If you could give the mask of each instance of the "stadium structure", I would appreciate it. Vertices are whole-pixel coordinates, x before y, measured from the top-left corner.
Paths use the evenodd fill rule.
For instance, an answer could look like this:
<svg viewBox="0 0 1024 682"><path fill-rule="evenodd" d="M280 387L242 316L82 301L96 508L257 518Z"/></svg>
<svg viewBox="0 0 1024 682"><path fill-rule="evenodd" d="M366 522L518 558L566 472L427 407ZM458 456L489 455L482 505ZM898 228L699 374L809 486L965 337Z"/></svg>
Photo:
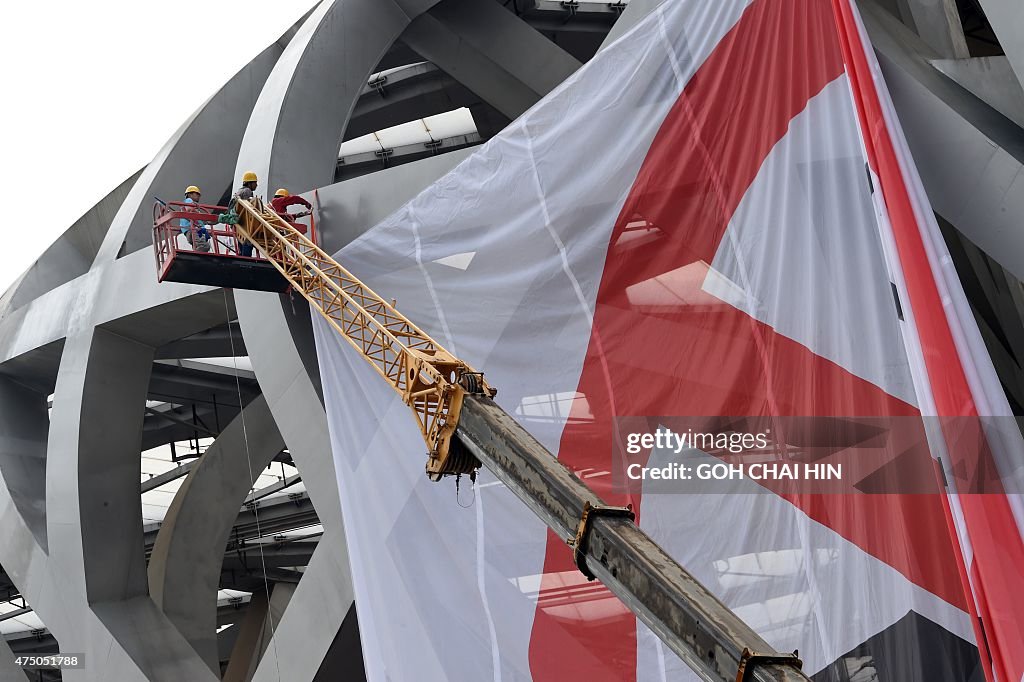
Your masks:
<svg viewBox="0 0 1024 682"><path fill-rule="evenodd" d="M179 681L806 680L821 682L992 682L1024 679L1021 416L1024 412L1024 7L1012 0L323 0L216 92L147 163L68 228L0 299L0 681ZM832 494L752 487L683 495L622 484L613 442L632 423L659 432L668 414L696 418L705 429L731 419L837 418L866 447L865 418L928 419L925 455L944 484L938 493L875 488L877 477ZM311 203L309 222L285 221L266 203L279 186ZM232 196L247 172L259 178L253 200ZM187 186L204 189L201 209L177 203ZM816 447L791 433L784 454ZM25 660L70 655L58 668ZM652 468L667 454L654 448L643 455ZM719 461L692 448L693 463Z"/></svg>

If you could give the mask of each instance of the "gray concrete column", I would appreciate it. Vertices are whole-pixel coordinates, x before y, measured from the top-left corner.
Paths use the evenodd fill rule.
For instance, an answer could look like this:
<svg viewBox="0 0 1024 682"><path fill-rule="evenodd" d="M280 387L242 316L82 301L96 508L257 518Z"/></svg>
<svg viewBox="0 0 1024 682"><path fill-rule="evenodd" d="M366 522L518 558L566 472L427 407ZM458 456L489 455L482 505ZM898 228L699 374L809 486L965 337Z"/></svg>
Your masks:
<svg viewBox="0 0 1024 682"><path fill-rule="evenodd" d="M295 675L294 667L303 652L284 650L274 635L295 592L295 586L287 583L277 583L274 588L268 602L265 594L254 595L242 624L240 632L223 678L224 682L247 682L254 680L257 668L262 668L267 660L271 660L272 676L268 678L276 681L313 679ZM319 657L312 662L319 666Z"/></svg>
<svg viewBox="0 0 1024 682"><path fill-rule="evenodd" d="M278 623L275 637L296 650L294 655L274 660L274 680L279 668L283 679L307 679L298 672L311 665L317 666L329 650L335 635L352 603L353 594L337 483L325 414L317 392L294 345L281 332L289 327L278 295L237 291L236 298L239 318L251 362L259 377L264 394L326 531L296 589L296 602L302 605L299 612ZM316 614L317 627L312 626L312 613Z"/></svg>
<svg viewBox="0 0 1024 682"><path fill-rule="evenodd" d="M264 396L303 480L315 508L325 528L333 528L342 526L339 496L325 414L316 391L298 355L281 331L288 328L278 295L248 291L237 291L235 297L239 318L253 367L259 377Z"/></svg>
<svg viewBox="0 0 1024 682"><path fill-rule="evenodd" d="M148 568L150 594L156 604L176 626L212 670L219 673L216 629L217 617L217 596L225 547L241 507L251 487L252 476L257 476L285 446L264 396L252 401L222 432L195 465L177 492L168 510L153 547Z"/></svg>
<svg viewBox="0 0 1024 682"><path fill-rule="evenodd" d="M235 625L239 630L233 649L223 676L223 682L248 682L257 664L261 647L269 601L267 595L263 593L253 593L245 614L241 622Z"/></svg>
<svg viewBox="0 0 1024 682"><path fill-rule="evenodd" d="M139 453L144 414L140 408L145 402L154 348L97 327L90 336L88 331L65 344L66 369L80 360L76 373L63 373L55 391L52 448L50 463L55 470L66 463L68 471L76 475L77 481L72 482L58 474L50 478L56 488L47 496L50 508L58 506L57 497L78 507L83 566L87 599L91 603L127 600L147 594L145 559L140 547L132 547L143 534L139 495L137 490L140 473ZM75 400L74 414L67 420L68 400ZM63 380L65 376L83 380L73 387ZM68 525L60 523L62 532L69 530ZM65 441L69 437L75 438L76 443ZM52 546L51 554L60 549Z"/></svg>
<svg viewBox="0 0 1024 682"><path fill-rule="evenodd" d="M253 678L254 682L277 682L279 671L286 671L287 675L282 674L284 679L313 680L329 648L323 649L319 636L313 638L311 633L328 633L332 643L354 599L353 587L350 579L338 580L338 576L349 576L348 552L344 535L338 528L325 533L314 552L308 567L290 599L289 606L275 621L274 645L265 651ZM284 585L278 584L274 591L275 596ZM338 620L337 613L342 613L342 619Z"/></svg>

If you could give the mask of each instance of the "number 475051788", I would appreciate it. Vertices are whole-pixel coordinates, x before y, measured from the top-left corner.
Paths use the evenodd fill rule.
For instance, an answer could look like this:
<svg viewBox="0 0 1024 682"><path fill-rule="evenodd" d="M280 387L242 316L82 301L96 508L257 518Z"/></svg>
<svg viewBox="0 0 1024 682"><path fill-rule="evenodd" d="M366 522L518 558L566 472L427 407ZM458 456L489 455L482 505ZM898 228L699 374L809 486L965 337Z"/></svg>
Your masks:
<svg viewBox="0 0 1024 682"><path fill-rule="evenodd" d="M57 654L46 654L18 655L14 657L15 664L24 669L57 669L80 668L84 668L84 655L80 653Z"/></svg>

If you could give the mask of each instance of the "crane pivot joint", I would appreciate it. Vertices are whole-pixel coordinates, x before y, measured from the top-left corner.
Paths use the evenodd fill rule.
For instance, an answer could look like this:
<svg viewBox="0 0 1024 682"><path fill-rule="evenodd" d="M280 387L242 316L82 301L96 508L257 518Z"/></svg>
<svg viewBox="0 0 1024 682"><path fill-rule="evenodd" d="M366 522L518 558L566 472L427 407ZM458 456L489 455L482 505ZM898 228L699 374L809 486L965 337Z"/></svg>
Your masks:
<svg viewBox="0 0 1024 682"><path fill-rule="evenodd" d="M589 542L589 537L593 519L600 516L623 518L627 518L631 521L636 518L631 504L624 507L597 505L585 501L575 537L566 539L567 544L574 549L574 560L577 567L591 582L597 578L587 565L587 553Z"/></svg>
<svg viewBox="0 0 1024 682"><path fill-rule="evenodd" d="M789 666L802 671L802 661L799 657L799 652L795 650L791 653L787 654L774 653L770 654L759 654L744 647L737 673L736 682L748 682L753 679L753 671L757 666L769 664Z"/></svg>

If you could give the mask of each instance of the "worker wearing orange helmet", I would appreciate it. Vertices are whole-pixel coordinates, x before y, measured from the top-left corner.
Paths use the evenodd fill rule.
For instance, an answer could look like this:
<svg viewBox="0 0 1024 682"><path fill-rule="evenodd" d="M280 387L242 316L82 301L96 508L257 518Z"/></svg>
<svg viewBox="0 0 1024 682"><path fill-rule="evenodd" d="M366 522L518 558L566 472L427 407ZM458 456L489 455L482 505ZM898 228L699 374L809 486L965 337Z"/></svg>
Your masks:
<svg viewBox="0 0 1024 682"><path fill-rule="evenodd" d="M287 189L281 188L276 191L271 204L274 211L288 222L294 228L302 234L306 233L306 226L293 221L296 219L310 215L312 206L308 201L300 196L292 196ZM287 208L293 205L301 205L305 207L306 211L295 214L288 213Z"/></svg>

